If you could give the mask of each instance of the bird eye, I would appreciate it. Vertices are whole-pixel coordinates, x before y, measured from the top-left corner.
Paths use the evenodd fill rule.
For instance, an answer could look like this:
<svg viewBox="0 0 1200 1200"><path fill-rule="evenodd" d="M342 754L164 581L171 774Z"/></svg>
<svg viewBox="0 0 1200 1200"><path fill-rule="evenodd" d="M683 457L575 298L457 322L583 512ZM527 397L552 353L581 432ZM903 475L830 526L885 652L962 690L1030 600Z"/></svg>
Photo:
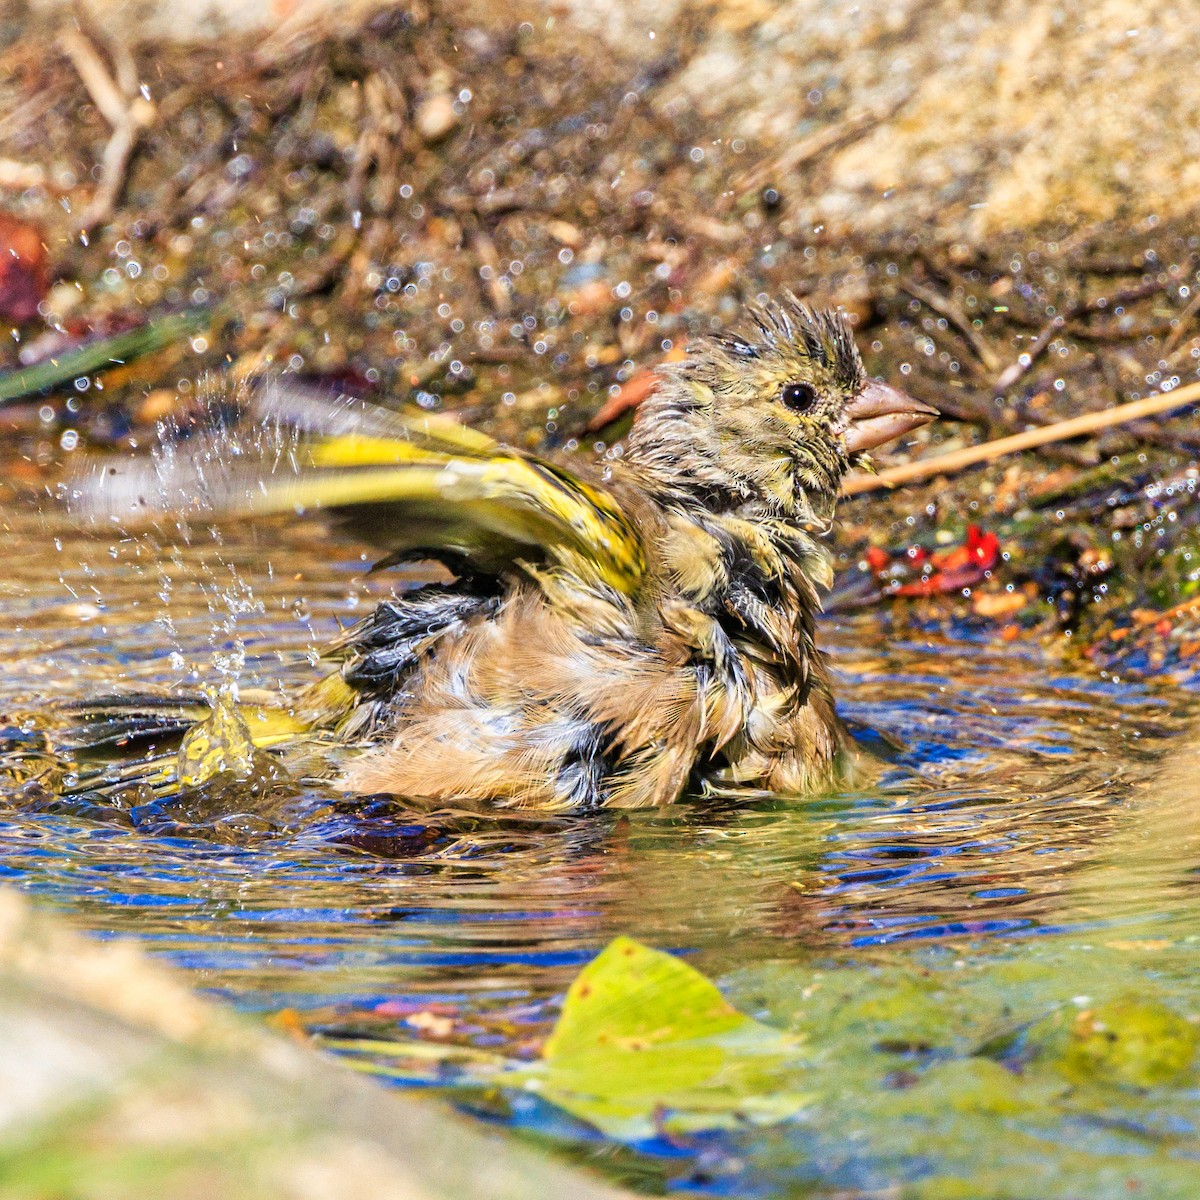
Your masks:
<svg viewBox="0 0 1200 1200"><path fill-rule="evenodd" d="M799 413L806 412L811 409L817 398L816 391L811 385L803 383L795 383L784 386L780 396L781 403L791 411Z"/></svg>

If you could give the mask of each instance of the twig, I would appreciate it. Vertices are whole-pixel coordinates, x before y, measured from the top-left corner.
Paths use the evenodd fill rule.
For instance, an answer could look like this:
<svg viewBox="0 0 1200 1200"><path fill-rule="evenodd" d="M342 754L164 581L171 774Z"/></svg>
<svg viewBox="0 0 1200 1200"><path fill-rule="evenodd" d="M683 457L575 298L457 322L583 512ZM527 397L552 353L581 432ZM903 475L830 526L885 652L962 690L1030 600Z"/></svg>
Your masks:
<svg viewBox="0 0 1200 1200"><path fill-rule="evenodd" d="M853 473L844 481L842 490L844 495L854 495L934 476L955 473L969 466L1026 450L1124 424L1200 401L1200 383L1194 383L1116 407L1092 413L959 450L891 468L877 474Z"/></svg>
<svg viewBox="0 0 1200 1200"><path fill-rule="evenodd" d="M722 245L731 245L742 240L747 232L740 222L728 223L702 213L682 214L677 219L679 225L688 234Z"/></svg>
<svg viewBox="0 0 1200 1200"><path fill-rule="evenodd" d="M77 29L67 27L60 35L60 43L97 108L112 127L112 133L103 153L99 186L78 222L78 229L87 231L109 218L124 188L130 160L141 134L155 119L155 106L138 92L136 66L124 45L113 49L116 72L120 85L113 79L94 45Z"/></svg>
<svg viewBox="0 0 1200 1200"><path fill-rule="evenodd" d="M361 228L355 229L351 226L339 235L330 251L320 262L311 274L300 277L291 293L291 299L330 294L346 276L349 262L359 247Z"/></svg>
<svg viewBox="0 0 1200 1200"><path fill-rule="evenodd" d="M1196 289L1188 304L1178 319L1178 323L1168 336L1163 348L1163 354L1168 357L1176 349L1192 319L1200 308L1200 289Z"/></svg>
<svg viewBox="0 0 1200 1200"><path fill-rule="evenodd" d="M28 125L41 118L60 101L62 92L62 87L52 87L37 93L0 118L0 138L11 140Z"/></svg>
<svg viewBox="0 0 1200 1200"><path fill-rule="evenodd" d="M1026 423L1049 424L1053 419L1036 412L1017 412L1011 407L999 408L986 401L977 400L963 391L938 385L937 380L927 376L922 379L918 389L923 398L937 407L942 417L979 426L984 430L984 436L990 439L1020 431ZM1085 451L1071 446L1049 446L1046 454L1076 466L1094 464Z"/></svg>
<svg viewBox="0 0 1200 1200"><path fill-rule="evenodd" d="M1004 392L1019 380L1033 365L1067 323L1090 312L1098 311L1106 307L1127 304L1161 292L1167 284L1155 280L1119 291L1110 297L1099 297L1074 303L1063 312L1052 317L1043 327L1035 339L1016 361L1010 364L998 377L995 386L997 392Z"/></svg>
<svg viewBox="0 0 1200 1200"><path fill-rule="evenodd" d="M1080 260L1073 265L1080 275L1123 275L1143 273L1147 268L1144 257L1135 258L1098 257Z"/></svg>
<svg viewBox="0 0 1200 1200"><path fill-rule="evenodd" d="M500 257L493 240L478 222L471 222L472 226L469 236L474 257L490 270L487 277L479 276L481 291L486 302L497 317L506 317L512 309L509 295L501 279L503 274Z"/></svg>
<svg viewBox="0 0 1200 1200"><path fill-rule="evenodd" d="M872 128L891 119L908 99L906 95L879 109L857 113L833 124L823 127L792 145L780 153L754 165L733 180L732 187L735 192L750 190L772 179L781 177L826 152L857 138Z"/></svg>
<svg viewBox="0 0 1200 1200"><path fill-rule="evenodd" d="M517 212L534 212L545 211L543 204L545 198L528 189L508 187L495 187L482 194L447 194L441 198L441 203L447 208L459 215L473 215L479 217L501 217Z"/></svg>
<svg viewBox="0 0 1200 1200"><path fill-rule="evenodd" d="M112 127L120 124L127 118L125 100L95 47L79 30L67 27L60 36L60 42L64 51L70 59L86 89L103 117Z"/></svg>
<svg viewBox="0 0 1200 1200"><path fill-rule="evenodd" d="M971 396L942 384L940 380L923 377L918 389L926 399L936 407L943 418L985 427L990 432L998 420L1003 420L1003 414L992 409L987 401L976 400Z"/></svg>
<svg viewBox="0 0 1200 1200"><path fill-rule="evenodd" d="M1136 343L1148 338L1158 338L1173 332L1173 326L1165 322L1145 324L1135 327L1123 328L1116 322L1109 322L1105 325L1073 326L1071 330L1071 337L1079 341L1106 344L1125 344Z"/></svg>
<svg viewBox="0 0 1200 1200"><path fill-rule="evenodd" d="M998 392L1005 392L1022 377L1041 356L1058 333L1065 325L1068 319L1065 314L1056 314L1042 329L1034 340L1016 361L1010 364L997 378L995 387Z"/></svg>
<svg viewBox="0 0 1200 1200"><path fill-rule="evenodd" d="M374 150L376 139L373 123L365 119L354 149L351 172L346 187L346 206L353 219L361 223L364 191L368 173L374 163Z"/></svg>
<svg viewBox="0 0 1200 1200"><path fill-rule="evenodd" d="M0 190L12 190L19 191L35 187L43 187L47 185L46 170L39 164L29 164L6 158L0 158Z"/></svg>
<svg viewBox="0 0 1200 1200"><path fill-rule="evenodd" d="M365 287L368 273L392 231L392 223L388 217L374 217L364 223L348 252L344 274L339 289L339 295L352 304Z"/></svg>
<svg viewBox="0 0 1200 1200"><path fill-rule="evenodd" d="M1000 362L993 349L978 332L963 312L948 298L912 279L907 279L900 284L903 290L942 316L962 334L981 363L988 370L994 372L1000 368Z"/></svg>

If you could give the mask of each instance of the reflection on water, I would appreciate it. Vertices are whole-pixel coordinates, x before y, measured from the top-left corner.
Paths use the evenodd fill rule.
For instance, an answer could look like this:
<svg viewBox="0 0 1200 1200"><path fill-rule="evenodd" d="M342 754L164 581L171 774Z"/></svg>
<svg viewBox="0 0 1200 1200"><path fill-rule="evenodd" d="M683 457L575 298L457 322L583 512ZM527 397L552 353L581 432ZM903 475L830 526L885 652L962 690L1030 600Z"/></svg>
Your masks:
<svg viewBox="0 0 1200 1200"><path fill-rule="evenodd" d="M62 812L31 812L14 790L0 809L0 874L103 935L135 934L203 986L251 1010L298 1009L328 1026L379 1021L424 1005L450 1004L473 1021L479 1043L519 1047L581 964L617 932L693 953L696 963L715 975L761 960L845 961L938 940L961 945L1153 919L1160 934L1194 917L1200 836L1193 836L1186 751L1184 703L1177 694L1099 680L1064 668L1040 644L996 643L967 629L891 632L879 613L828 621L844 712L876 738L899 745L872 787L806 804L777 799L575 819L409 812L396 804L349 802L314 783L296 785L272 826L239 838L176 818L164 832ZM203 530L186 549L148 539L116 544L53 531L28 514L9 513L0 630L0 711L31 710L51 697L80 697L148 684L213 682L222 670L261 687L305 677L314 648L364 611L396 578L367 577L365 560L311 522L226 533L219 545ZM1162 788L1163 757L1174 759L1178 787Z"/></svg>

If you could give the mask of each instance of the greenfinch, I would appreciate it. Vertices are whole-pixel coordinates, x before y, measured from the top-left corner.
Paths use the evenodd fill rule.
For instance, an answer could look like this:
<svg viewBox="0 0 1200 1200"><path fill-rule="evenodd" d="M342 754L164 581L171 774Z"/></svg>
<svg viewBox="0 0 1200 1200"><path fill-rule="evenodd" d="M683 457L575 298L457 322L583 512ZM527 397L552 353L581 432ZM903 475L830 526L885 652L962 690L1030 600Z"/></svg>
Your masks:
<svg viewBox="0 0 1200 1200"><path fill-rule="evenodd" d="M746 331L699 340L684 361L660 367L655 389L640 407L623 453L594 467L523 454L440 415L391 412L353 399L321 400L277 384L259 392L251 421L175 441L152 459L103 464L71 489L76 508L125 528L138 519L231 519L320 508L347 512L387 550L382 565L421 559L443 563L453 579L396 594L329 646L325 671L282 707L244 705L234 714L170 700L147 706L118 698L75 707L97 743L185 735L175 779L202 780L206 758L188 758L187 746L228 747L207 732L215 718L245 730L249 755L325 732L354 747L337 782L348 791L567 810L664 805L703 785L746 785L799 796L836 785L850 758L850 739L838 716L814 622L833 570L825 545L844 474L873 448L931 421L936 411L867 376L844 315L812 311L790 297L751 309Z"/></svg>

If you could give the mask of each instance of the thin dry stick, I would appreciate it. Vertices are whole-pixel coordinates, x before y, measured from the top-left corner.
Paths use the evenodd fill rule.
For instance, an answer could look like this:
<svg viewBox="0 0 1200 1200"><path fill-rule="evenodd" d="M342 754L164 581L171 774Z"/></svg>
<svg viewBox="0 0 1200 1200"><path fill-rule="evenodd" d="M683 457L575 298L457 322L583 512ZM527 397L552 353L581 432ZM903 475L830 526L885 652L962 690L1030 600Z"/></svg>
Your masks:
<svg viewBox="0 0 1200 1200"><path fill-rule="evenodd" d="M878 474L852 473L843 483L842 494L852 495L935 476L954 473L969 466L1040 446L1094 432L1169 411L1200 400L1200 383L1195 383L1109 409L1087 414L974 446L887 469Z"/></svg>
<svg viewBox="0 0 1200 1200"><path fill-rule="evenodd" d="M114 50L117 74L124 87L114 81L100 55L91 42L78 30L68 27L60 34L60 44L72 63L97 108L112 127L112 133L103 153L99 187L78 222L78 227L86 232L109 218L123 190L130 160L142 132L153 123L156 114L153 104L138 93L136 67L123 44Z"/></svg>
<svg viewBox="0 0 1200 1200"><path fill-rule="evenodd" d="M1167 285L1155 279L1117 292L1110 297L1096 297L1070 305L1066 311L1051 318L1017 360L1004 369L996 381L995 388L997 392L1005 392L1029 370L1068 323L1110 305L1114 306L1126 304L1154 295L1164 290Z"/></svg>
<svg viewBox="0 0 1200 1200"><path fill-rule="evenodd" d="M1058 314L1045 324L1037 336L1016 362L1009 365L997 378L995 388L999 392L1004 392L1026 373L1040 357L1052 341L1067 323L1067 315Z"/></svg>
<svg viewBox="0 0 1200 1200"><path fill-rule="evenodd" d="M1184 336L1192 320L1200 309L1200 288L1193 295L1187 306L1178 319L1178 323L1167 338L1163 348L1164 355L1169 357Z"/></svg>
<svg viewBox="0 0 1200 1200"><path fill-rule="evenodd" d="M37 93L0 118L0 138L7 140L13 139L15 135L40 118L58 103L63 89L60 85Z"/></svg>
<svg viewBox="0 0 1200 1200"><path fill-rule="evenodd" d="M28 164L5 158L0 158L0 191L12 190L21 191L30 188L46 187L47 182L45 169L40 164Z"/></svg>
<svg viewBox="0 0 1200 1200"><path fill-rule="evenodd" d="M780 153L754 165L735 178L733 184L734 192L757 188L772 178L779 178L826 152L861 136L873 128L890 120L908 99L907 94L875 110L860 112L823 127L788 147Z"/></svg>
<svg viewBox="0 0 1200 1200"><path fill-rule="evenodd" d="M941 315L956 328L968 343L983 366L993 372L1000 370L1000 362L994 350L977 331L967 316L948 298L912 279L901 282L901 289Z"/></svg>

